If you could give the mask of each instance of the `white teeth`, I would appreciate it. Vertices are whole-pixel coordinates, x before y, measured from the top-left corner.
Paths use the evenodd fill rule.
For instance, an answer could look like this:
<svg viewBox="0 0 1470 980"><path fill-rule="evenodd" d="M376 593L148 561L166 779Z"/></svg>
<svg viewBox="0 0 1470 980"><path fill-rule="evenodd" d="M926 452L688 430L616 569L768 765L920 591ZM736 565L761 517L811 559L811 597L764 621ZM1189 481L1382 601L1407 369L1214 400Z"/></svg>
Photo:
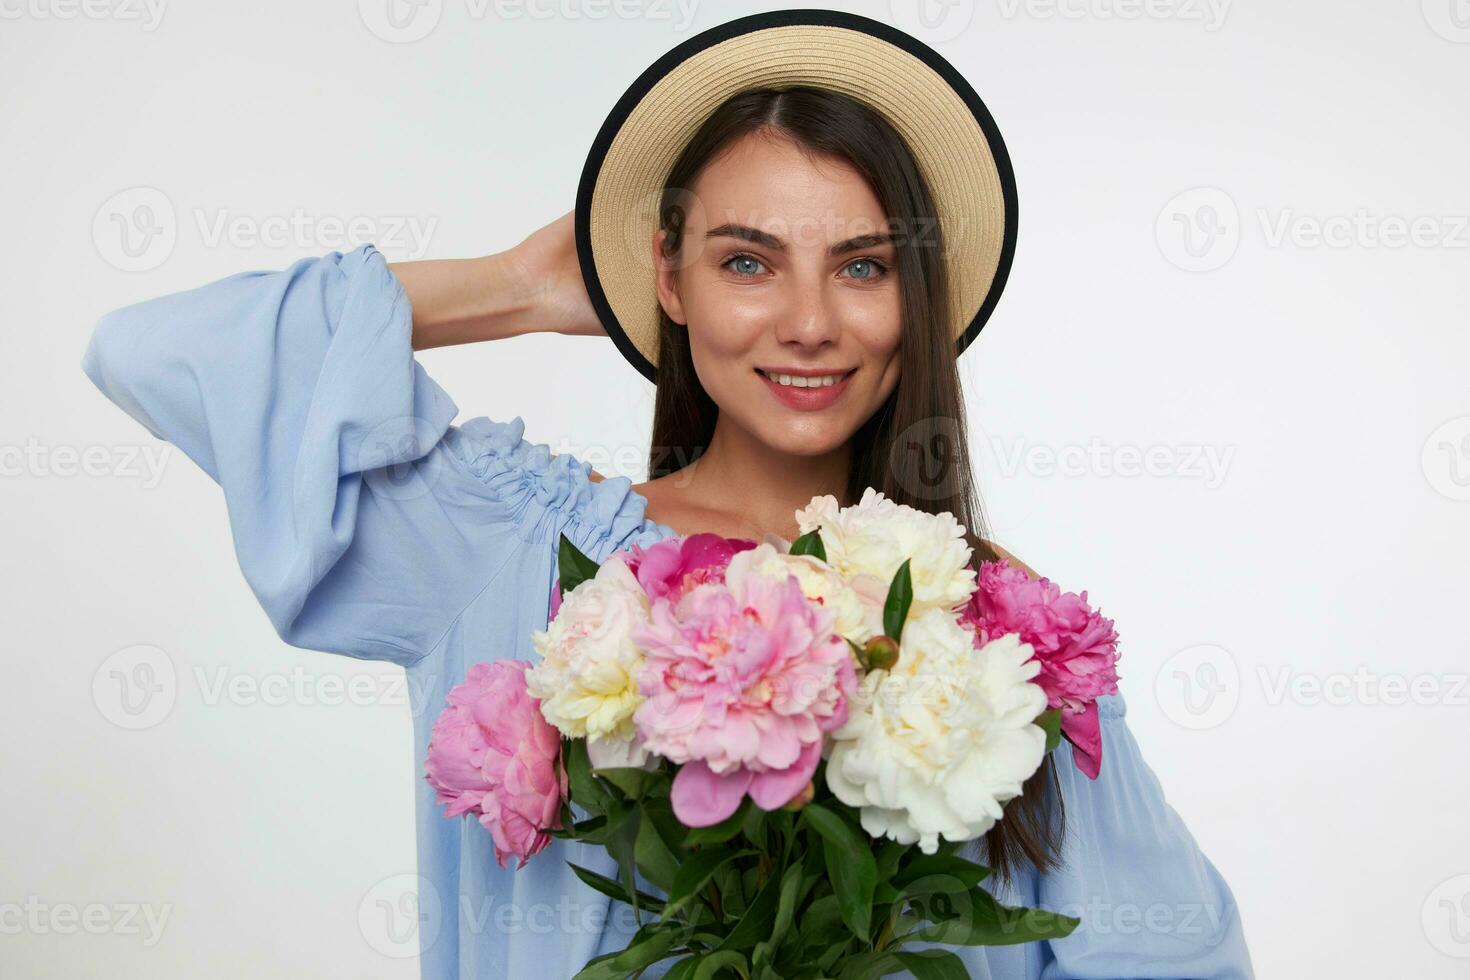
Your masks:
<svg viewBox="0 0 1470 980"><path fill-rule="evenodd" d="M845 375L841 374L818 377L809 377L780 374L773 375L762 371L763 375L781 385L797 387L819 387L830 386L839 382Z"/></svg>

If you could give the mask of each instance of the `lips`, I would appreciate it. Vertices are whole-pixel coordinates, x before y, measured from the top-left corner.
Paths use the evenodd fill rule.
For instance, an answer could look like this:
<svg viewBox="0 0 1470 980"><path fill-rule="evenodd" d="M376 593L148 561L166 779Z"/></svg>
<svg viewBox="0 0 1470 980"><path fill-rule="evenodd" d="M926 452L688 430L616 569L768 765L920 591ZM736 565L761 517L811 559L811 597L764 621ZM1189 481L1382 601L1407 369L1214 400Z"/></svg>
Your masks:
<svg viewBox="0 0 1470 980"><path fill-rule="evenodd" d="M847 388L856 369L852 370L835 383L818 387L797 387L778 383L760 371L756 371L762 382L777 400L784 406L801 411L818 411L829 407L839 400Z"/></svg>

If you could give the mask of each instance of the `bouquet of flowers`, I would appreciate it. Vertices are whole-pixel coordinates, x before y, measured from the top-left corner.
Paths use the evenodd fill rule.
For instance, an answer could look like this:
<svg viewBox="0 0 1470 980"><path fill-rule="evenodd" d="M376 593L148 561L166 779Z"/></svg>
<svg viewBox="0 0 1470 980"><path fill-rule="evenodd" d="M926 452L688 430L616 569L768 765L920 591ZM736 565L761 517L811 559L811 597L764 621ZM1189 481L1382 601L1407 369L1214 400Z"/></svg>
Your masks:
<svg viewBox="0 0 1470 980"><path fill-rule="evenodd" d="M641 925L626 949L590 961L576 980L608 980L639 974L653 963L677 957L666 977L873 978L908 970L919 976L966 976L962 963L946 949L905 950L905 944L997 945L1068 936L1079 920L1040 910L1004 906L979 885L990 871L957 852L993 826L1061 737L1070 740L1079 769L1094 779L1102 762L1096 698L1116 691L1116 632L1086 601L1003 561L972 563L963 528L950 513L933 515L886 499L871 487L854 507L820 495L795 515L802 535L789 545L692 533L614 554L599 566L561 537L551 622L532 636L536 660L474 664L433 728L426 773L449 817L474 815L492 835L501 867L513 856L521 867L556 836L604 845L618 866L617 880L572 865L585 884L633 907ZM638 889L635 870L665 895Z"/></svg>

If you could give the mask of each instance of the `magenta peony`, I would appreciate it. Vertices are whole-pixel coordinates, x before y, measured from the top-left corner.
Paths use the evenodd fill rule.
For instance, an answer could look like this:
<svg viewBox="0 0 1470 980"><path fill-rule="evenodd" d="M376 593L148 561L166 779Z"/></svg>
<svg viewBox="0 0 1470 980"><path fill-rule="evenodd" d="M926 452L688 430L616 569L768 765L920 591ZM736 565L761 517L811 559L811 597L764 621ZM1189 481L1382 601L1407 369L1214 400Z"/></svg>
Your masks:
<svg viewBox="0 0 1470 980"><path fill-rule="evenodd" d="M1117 692L1117 636L1112 622L1087 605L1087 593L1062 593L1048 578L1033 579L1024 571L1003 560L980 562L975 592L961 613L961 624L974 633L977 648L1005 634L1014 633L1033 647L1042 670L1034 679L1047 694L1049 708L1061 708L1062 732L1073 745L1076 764L1085 775L1095 779L1100 771L1102 748L1096 698Z"/></svg>
<svg viewBox="0 0 1470 980"><path fill-rule="evenodd" d="M735 554L756 547L756 542L745 539L734 539L711 533L697 533L677 538L668 538L647 547L635 545L627 553L626 562L651 600L667 598L676 604L686 590L705 582L722 582L725 569Z"/></svg>
<svg viewBox="0 0 1470 980"><path fill-rule="evenodd" d="M807 600L796 577L744 572L752 553L744 549L730 560L730 583L708 581L689 587L675 603L669 596L654 600L650 623L634 626L634 638L647 652L638 681L645 698L633 715L646 748L680 765L670 792L675 815L689 827L709 826L733 814L747 794L763 809L774 810L796 798L810 782L821 755L823 734L844 724L857 678L847 643L833 632L834 612Z"/></svg>
<svg viewBox="0 0 1470 980"><path fill-rule="evenodd" d="M448 705L433 725L426 766L428 782L437 790L437 802L447 805L445 817L473 814L492 835L497 861L503 869L512 855L518 858L518 868L551 842L548 830L559 829L562 802L567 798L567 777L560 758L561 736L542 716L538 702L526 692L525 672L530 664L512 659L471 665L464 681L448 692Z"/></svg>

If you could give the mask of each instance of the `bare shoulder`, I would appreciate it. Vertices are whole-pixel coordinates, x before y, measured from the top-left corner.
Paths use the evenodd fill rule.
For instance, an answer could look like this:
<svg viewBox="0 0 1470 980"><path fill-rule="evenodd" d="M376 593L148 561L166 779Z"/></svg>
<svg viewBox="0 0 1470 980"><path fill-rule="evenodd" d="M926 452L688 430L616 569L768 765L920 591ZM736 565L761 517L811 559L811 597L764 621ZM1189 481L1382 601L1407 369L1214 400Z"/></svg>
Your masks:
<svg viewBox="0 0 1470 980"><path fill-rule="evenodd" d="M1012 554L994 542L987 542L992 549L1002 558L1006 559L1013 566L1021 569L1026 572L1029 577L1033 579L1040 579L1041 577L1035 570Z"/></svg>

